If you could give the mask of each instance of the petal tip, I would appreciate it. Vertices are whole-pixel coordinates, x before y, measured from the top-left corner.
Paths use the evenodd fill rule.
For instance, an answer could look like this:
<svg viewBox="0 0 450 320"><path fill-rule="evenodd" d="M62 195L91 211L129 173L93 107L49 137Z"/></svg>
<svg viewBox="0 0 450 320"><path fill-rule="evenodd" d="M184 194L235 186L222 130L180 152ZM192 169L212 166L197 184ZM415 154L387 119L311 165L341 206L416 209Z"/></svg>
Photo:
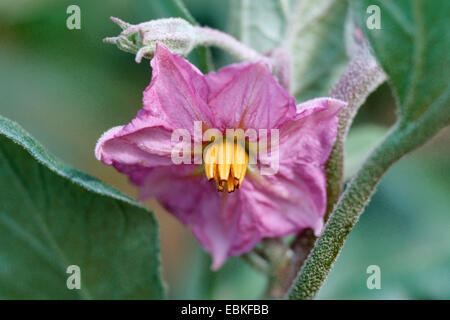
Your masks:
<svg viewBox="0 0 450 320"><path fill-rule="evenodd" d="M211 266L211 269L212 271L216 271L221 268L224 263L226 259L226 257L222 258L217 258L213 256L213 262Z"/></svg>
<svg viewBox="0 0 450 320"><path fill-rule="evenodd" d="M102 156L102 148L105 142L111 139L121 130L122 130L123 126L117 126L110 129L103 133L101 137L99 138L97 142L94 150L97 160L105 162ZM104 164L108 164L110 163L106 163Z"/></svg>

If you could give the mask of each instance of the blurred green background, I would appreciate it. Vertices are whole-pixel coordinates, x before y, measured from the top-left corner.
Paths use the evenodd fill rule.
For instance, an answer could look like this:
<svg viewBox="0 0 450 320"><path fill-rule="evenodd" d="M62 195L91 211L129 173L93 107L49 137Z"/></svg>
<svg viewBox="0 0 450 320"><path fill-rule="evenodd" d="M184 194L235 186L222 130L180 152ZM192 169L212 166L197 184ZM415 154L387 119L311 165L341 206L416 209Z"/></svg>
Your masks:
<svg viewBox="0 0 450 320"><path fill-rule="evenodd" d="M149 83L151 76L148 60L136 65L133 56L101 41L104 37L117 35L121 30L109 20L109 16L117 16L126 21L133 23L175 15L167 0L98 1L32 0L2 0L0 4L0 114L19 123L53 153L71 165L95 176L132 196L137 194L124 177L95 159L93 151L97 139L108 128L129 122L141 106L142 91ZM349 238L339 259L319 297L325 299L423 299L450 299L450 133L448 129L443 131L430 143L394 166L383 180L369 206ZM188 230L168 214L153 200L147 203L155 211L160 222L164 273L169 289L169 298L207 298L233 298L242 299L259 298L266 287L264 278L238 258L231 259L220 271L214 273L209 270L210 259L193 239ZM348 175L356 169L369 149L394 121L394 101L388 85L383 84L368 100L358 115L349 137L347 164ZM186 0L185 4L199 23L227 31L229 1L224 0ZM75 3L81 7L81 30L67 30L66 25L66 7ZM377 264L381 269L381 290L369 290L366 286L366 267ZM232 60L218 50L213 50L213 59L216 66L220 66Z"/></svg>

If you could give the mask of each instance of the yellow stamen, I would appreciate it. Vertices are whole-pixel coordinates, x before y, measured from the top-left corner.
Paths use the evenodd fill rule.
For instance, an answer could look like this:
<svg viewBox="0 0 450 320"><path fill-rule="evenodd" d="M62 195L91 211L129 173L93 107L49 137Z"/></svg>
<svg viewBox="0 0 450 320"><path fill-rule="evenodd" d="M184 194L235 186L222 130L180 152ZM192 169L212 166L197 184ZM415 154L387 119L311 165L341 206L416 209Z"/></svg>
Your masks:
<svg viewBox="0 0 450 320"><path fill-rule="evenodd" d="M217 164L217 151L218 147L217 144L212 143L205 151L205 157L204 162L205 174L208 180L210 180L214 178L214 174L216 170Z"/></svg>
<svg viewBox="0 0 450 320"><path fill-rule="evenodd" d="M234 164L233 168L234 176L234 184L237 190L241 185L242 183L246 173L248 161L248 155L243 147L239 145L236 143L235 145L234 152Z"/></svg>
<svg viewBox="0 0 450 320"><path fill-rule="evenodd" d="M228 179L233 161L232 162L233 144L225 141L222 145L218 147L219 151L218 150L217 167L217 172L219 176L219 180L222 181L226 182Z"/></svg>
<svg viewBox="0 0 450 320"><path fill-rule="evenodd" d="M208 180L214 179L216 183L217 191L223 191L226 189L229 193L235 191L241 186L245 176L249 159L244 147L240 142L225 140L222 141L213 142L205 148L204 164L205 174Z"/></svg>
<svg viewBox="0 0 450 320"><path fill-rule="evenodd" d="M235 180L234 176L234 172L233 172L234 167L232 164L230 168L230 173L227 181L227 185L228 193L234 192L235 190L235 185L234 180Z"/></svg>

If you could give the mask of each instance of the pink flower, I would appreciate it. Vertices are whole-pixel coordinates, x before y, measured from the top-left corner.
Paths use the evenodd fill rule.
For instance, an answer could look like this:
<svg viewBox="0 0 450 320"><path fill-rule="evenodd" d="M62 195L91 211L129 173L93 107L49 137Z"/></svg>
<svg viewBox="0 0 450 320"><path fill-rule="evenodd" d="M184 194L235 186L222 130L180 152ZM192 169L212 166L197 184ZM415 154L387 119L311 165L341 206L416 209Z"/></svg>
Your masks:
<svg viewBox="0 0 450 320"><path fill-rule="evenodd" d="M153 71L152 81L144 92L143 107L128 125L112 128L100 138L96 147L96 157L104 163L129 176L131 182L139 188L140 200L155 196L162 205L190 228L197 239L213 257L213 269L219 268L229 256L239 255L249 251L264 237L277 237L297 233L306 228L312 228L317 235L321 232L326 204L326 181L324 165L328 158L337 133L337 113L346 103L329 98L318 98L295 106L295 99L275 81L267 65L260 63L241 63L228 66L215 73L204 75L193 65L181 57L173 54L159 43L151 64ZM186 129L194 137L194 121L202 121L204 128L216 128L225 134L225 129L279 129L279 169L275 175L260 175L249 167L246 174L247 162L224 167L219 164L211 169L208 178L214 178L216 183L208 181L202 164L174 164L170 154L176 143L171 141L171 134L176 129ZM259 158L256 168L261 167L263 158ZM220 192L225 187L234 193Z"/></svg>

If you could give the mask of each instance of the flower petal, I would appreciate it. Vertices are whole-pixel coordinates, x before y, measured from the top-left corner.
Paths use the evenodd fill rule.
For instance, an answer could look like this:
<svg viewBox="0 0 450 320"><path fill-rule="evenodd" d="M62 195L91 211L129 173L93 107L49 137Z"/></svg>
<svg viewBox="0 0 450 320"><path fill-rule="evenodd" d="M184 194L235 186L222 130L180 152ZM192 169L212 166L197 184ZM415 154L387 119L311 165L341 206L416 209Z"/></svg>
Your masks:
<svg viewBox="0 0 450 320"><path fill-rule="evenodd" d="M296 114L293 119L286 122L280 129L280 147L279 151L280 157L280 163L285 163L293 161L308 164L323 165L327 161L337 135L338 119L337 115L340 109L346 106L346 103L332 98L317 98L298 105Z"/></svg>
<svg viewBox="0 0 450 320"><path fill-rule="evenodd" d="M171 142L172 130L167 123L158 118L152 117L146 110L140 110L137 116L128 125L124 126L115 127L104 133L98 142L95 151L96 157L104 163L108 165L119 165L124 171L126 166L130 166L134 167L138 166L147 167L173 165L171 154L173 148L181 143L186 143L187 148L191 149L191 141Z"/></svg>
<svg viewBox="0 0 450 320"><path fill-rule="evenodd" d="M311 165L304 165L297 163L289 163L291 164L281 166L277 174L269 176L252 176L247 178L239 192L241 192L243 197L243 202L247 204L247 213L252 215L261 237L280 237L290 234L297 233L306 228L312 228L316 234L320 234L323 224L322 218L325 212L326 202L326 181L324 168Z"/></svg>
<svg viewBox="0 0 450 320"><path fill-rule="evenodd" d="M194 175L195 167L191 166L180 165L178 166L154 168L149 172L140 188L140 200L146 199L154 196L169 212L173 214L182 222L190 227L194 235L203 246L213 257L213 269L217 269L224 263L227 258L231 240L232 240L231 232L234 230L232 221L229 221L230 215L233 216L236 212L227 210L229 203L225 200L226 195L218 193L213 182L207 181L203 175Z"/></svg>
<svg viewBox="0 0 450 320"><path fill-rule="evenodd" d="M179 128L186 129L193 136L194 121L202 121L205 126L211 125L211 112L206 102L208 88L205 83L204 77L198 69L183 58L172 54L165 46L158 43L155 56L151 63L153 68L152 81L144 92L144 106L127 126L113 128L104 134L99 140L96 147L96 157L108 165L113 165L122 172L130 172L141 166L145 168L157 166L173 165L171 153L176 144L180 146L179 142L171 142L171 135L173 130ZM186 148L190 148L191 141L181 141L187 144Z"/></svg>
<svg viewBox="0 0 450 320"><path fill-rule="evenodd" d="M214 182L207 181L204 176L195 174L195 166L181 166L153 168L140 186L140 200L154 196L166 209L177 217L182 222L189 227L196 238L207 251L211 253L213 260L212 268L217 269L223 264L231 253L240 253L249 251L261 240L255 222L250 215L246 215L241 196L238 192L231 194L217 192Z"/></svg>
<svg viewBox="0 0 450 320"><path fill-rule="evenodd" d="M194 235L213 257L213 269L219 268L229 256L249 252L263 237L278 237L298 232L306 228L313 228L316 234L321 232L326 204L326 185L324 165L328 158L337 133L337 113L346 103L328 98L317 99L295 106L295 100L276 82L267 66L261 63L242 63L229 66L216 73L205 76L184 58L172 54L163 45L157 44L155 56L151 63L153 70L152 80L144 93L144 106L130 124L109 130L100 138L96 148L96 156L106 164L112 165L119 171L129 176L131 181L139 187L141 200L155 196L164 207L191 228ZM186 129L193 137L194 121L202 121L205 127L255 129L280 129L279 162L279 170L274 175L258 176L250 170L240 189L231 194L217 192L214 182L208 182L197 165L174 165L171 155L175 145L179 146L180 141L172 142L172 132L176 129ZM261 157L259 166L270 163L269 158ZM184 145L190 150L192 142L190 138Z"/></svg>
<svg viewBox="0 0 450 320"><path fill-rule="evenodd" d="M144 90L143 104L143 108L148 111L154 116L159 117L170 124L174 128L181 128L186 129L193 133L193 129L194 121L202 121L206 127L212 126L212 114L206 102L208 88L203 75L197 68L182 57L172 54L164 45L157 43L156 53L151 62L152 70L152 80L149 86Z"/></svg>
<svg viewBox="0 0 450 320"><path fill-rule="evenodd" d="M238 128L246 129L250 128L255 129L267 129L279 127L284 121L288 117L295 114L295 101L284 88L279 85L271 74L269 67L265 64L258 62L256 63L244 63L234 64L224 68L215 73L207 74L206 78L209 88L208 102L214 114L218 128L223 130L229 128L233 129Z"/></svg>
<svg viewBox="0 0 450 320"><path fill-rule="evenodd" d="M278 237L296 233L306 228L313 228L316 234L320 233L323 224L322 217L325 209L326 201L325 180L324 169L311 166L301 166L283 167L277 175L264 177L264 183L250 178L246 179L238 191L230 194L217 192L214 182L208 182L203 176L195 175L195 166L174 166L151 169L140 184L140 200L155 196L164 207L186 225L190 227L195 237L213 257L212 269L218 269L226 260L230 256L238 255L248 252L265 237Z"/></svg>

